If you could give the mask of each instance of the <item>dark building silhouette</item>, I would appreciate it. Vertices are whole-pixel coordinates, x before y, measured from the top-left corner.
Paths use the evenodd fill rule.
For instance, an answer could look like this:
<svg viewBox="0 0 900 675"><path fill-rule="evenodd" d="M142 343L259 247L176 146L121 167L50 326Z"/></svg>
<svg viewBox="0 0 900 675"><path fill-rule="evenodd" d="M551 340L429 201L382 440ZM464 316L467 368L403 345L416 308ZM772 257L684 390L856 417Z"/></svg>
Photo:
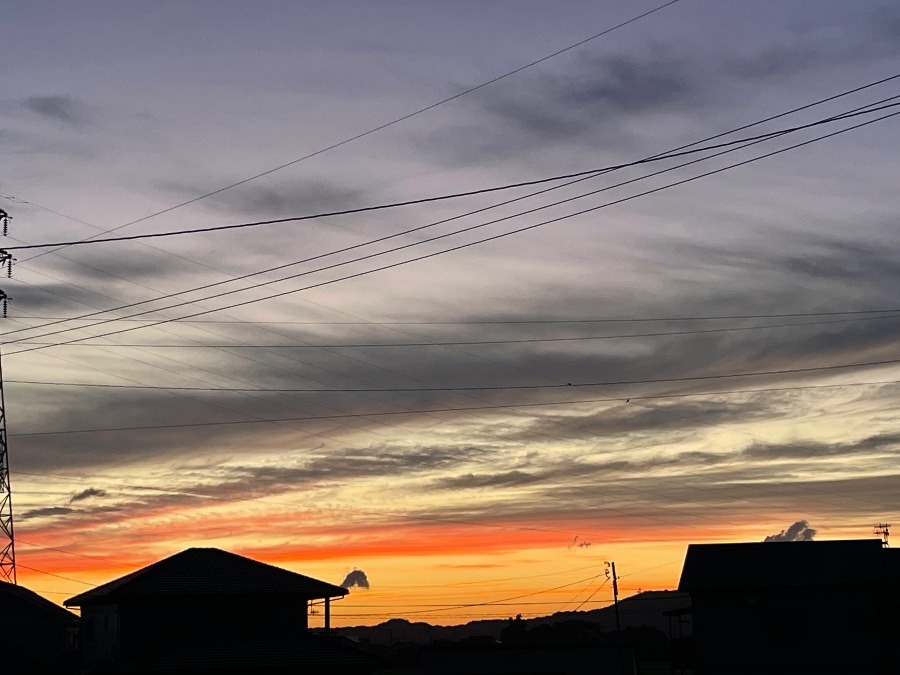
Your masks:
<svg viewBox="0 0 900 675"><path fill-rule="evenodd" d="M11 673L27 673L35 675L52 675L69 672L77 662L77 635L78 617L70 612L23 587L0 581L0 663L5 671Z"/></svg>
<svg viewBox="0 0 900 675"><path fill-rule="evenodd" d="M322 672L345 673L370 672L373 659L338 640L308 634L308 610L310 601L324 600L327 632L331 599L346 596L347 589L215 548L191 548L67 600L66 606L81 607L83 665L98 668L89 672L242 673Z"/></svg>
<svg viewBox="0 0 900 675"><path fill-rule="evenodd" d="M888 648L900 639L900 551L885 548L880 540L861 540L689 545L678 589L691 594L695 664L696 674L763 673L896 673L895 659Z"/></svg>
<svg viewBox="0 0 900 675"><path fill-rule="evenodd" d="M588 673L595 675L633 675L637 672L633 650L629 647L618 648L610 645L521 645L484 644L472 639L458 643L436 644L429 646L418 646L398 655L395 659L396 672L400 675L581 675Z"/></svg>

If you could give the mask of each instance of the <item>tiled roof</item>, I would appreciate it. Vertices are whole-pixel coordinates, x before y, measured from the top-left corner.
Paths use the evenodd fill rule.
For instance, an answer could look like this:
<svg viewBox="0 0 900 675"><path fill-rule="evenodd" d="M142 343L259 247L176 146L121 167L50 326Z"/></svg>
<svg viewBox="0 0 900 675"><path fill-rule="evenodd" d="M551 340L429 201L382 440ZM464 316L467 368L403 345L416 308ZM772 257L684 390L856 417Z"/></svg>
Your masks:
<svg viewBox="0 0 900 675"><path fill-rule="evenodd" d="M688 548L678 590L691 592L704 589L833 586L868 584L888 581L893 551L886 550L879 539L857 540L715 544L692 544Z"/></svg>
<svg viewBox="0 0 900 675"><path fill-rule="evenodd" d="M266 594L294 595L307 600L343 596L348 593L347 589L216 548L190 548L67 600L65 606L80 606L113 600L121 597L139 595L187 595Z"/></svg>

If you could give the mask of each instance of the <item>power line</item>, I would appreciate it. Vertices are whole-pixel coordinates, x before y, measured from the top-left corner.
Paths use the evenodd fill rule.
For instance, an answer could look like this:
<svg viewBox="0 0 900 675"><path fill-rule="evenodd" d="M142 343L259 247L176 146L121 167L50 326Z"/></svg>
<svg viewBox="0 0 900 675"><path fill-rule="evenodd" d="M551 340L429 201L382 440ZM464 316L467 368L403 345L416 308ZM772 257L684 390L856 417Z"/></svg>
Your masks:
<svg viewBox="0 0 900 675"><path fill-rule="evenodd" d="M473 607L479 607L510 602L516 600L559 590L575 585L595 580L603 574L599 574L592 577L561 585L550 588L537 591L504 598L496 601L489 601L451 605L446 605L441 608L419 611L406 612L406 615L417 614L456 609L463 609Z"/></svg>
<svg viewBox="0 0 900 675"><path fill-rule="evenodd" d="M556 532L555 530L546 530L546 528L528 528L479 522L452 520L440 518L406 515L375 513L375 515L383 516L387 515L403 519L423 521L434 521L444 523L474 525L507 529ZM155 491L216 500L226 500L226 497L193 493L189 493L183 490L178 491L156 488L144 488ZM822 385L810 387L788 387L776 389L781 390L850 386L854 386L850 384L842 385ZM687 395L651 396L642 398L671 398L681 396L695 396L700 394ZM84 479L53 476L48 476L57 479L66 479L80 481ZM30 474L26 472L19 472L24 474L45 478L47 474ZM130 485L125 485L125 489L145 489ZM771 391L754 389L745 391L747 392ZM861 385L882 384L880 383L855 383ZM353 511L362 512L357 509L349 509ZM274 502L279 503L287 505L287 502ZM645 519L651 517L644 514ZM637 492L634 488L627 488ZM269 497L262 497L268 501ZM364 513L371 514L371 512L363 512Z"/></svg>
<svg viewBox="0 0 900 675"><path fill-rule="evenodd" d="M717 328L606 335L576 336L536 338L515 338L484 340L426 342L360 343L331 343L319 344L297 343L292 344L280 343L257 344L251 343L222 343L218 344L202 343L182 344L160 343L102 343L80 342L71 346L122 348L229 349L332 349L367 348L397 348L527 344L542 343L596 341L602 340L653 337L664 337L773 329L825 325L861 321L898 319L900 315L888 315L880 314L875 316L858 317L842 319L749 326L738 326ZM52 345L55 343L47 343L24 341L17 341L16 344L37 345Z"/></svg>
<svg viewBox="0 0 900 675"><path fill-rule="evenodd" d="M583 601L572 611L576 612L580 610L586 603L590 602L595 595L602 589L609 579L605 579L597 588L597 589ZM609 600L604 602L608 605Z"/></svg>
<svg viewBox="0 0 900 675"><path fill-rule="evenodd" d="M885 120L897 116L900 112L895 112L802 142L661 186L568 214L454 246L449 248L354 273L302 287L232 304L221 308L202 311L180 317L160 320L148 325L122 329L93 336L74 339L51 345L44 345L11 352L9 355L44 349L50 346L59 346L101 337L106 337L146 327L150 327L247 305L380 272L517 234L669 189L761 160ZM477 229L548 207L544 206L523 213L476 225L365 256L255 285L258 287L343 266ZM718 156L716 154L699 160L695 160L589 193L557 202L552 206L617 187ZM181 302L162 309L169 309L230 294L230 292L223 292L197 300ZM74 329L64 329L39 336L43 337ZM162 310L146 310L134 316ZM114 322L114 318L93 325ZM734 151L730 149L717 154L723 154Z"/></svg>
<svg viewBox="0 0 900 675"><path fill-rule="evenodd" d="M94 584L80 580L35 568L17 562L18 567L42 574L77 583L92 587Z"/></svg>
<svg viewBox="0 0 900 675"><path fill-rule="evenodd" d="M289 267L323 258L340 253L347 252L404 235L427 229L434 226L486 211L531 197L579 182L595 176L591 175L586 177L580 178L567 183L542 190L486 207L478 209L462 214L413 228L358 244L346 247L290 263L236 277L223 281L208 284L188 290L172 293L148 300L132 303L112 309L95 312L72 319L77 320L88 317L129 308L152 302L166 299L191 292L196 292L229 283L280 270ZM845 91L793 109L742 126L735 129L717 134L698 141L677 147L669 152L674 152L719 138L783 117L805 109L819 105L868 88L873 87L900 77L900 74L872 82L850 90ZM845 114L854 113L875 105L891 100L897 96L894 96L863 106L854 109ZM559 202L535 209L524 212L529 213L571 200L572 199ZM364 256L348 261L344 264L361 261L375 256ZM376 255L382 255L399 250L407 247L400 247L382 252ZM623 185L627 184L635 181L628 181L603 189L606 190ZM503 221L515 216L504 218L486 223L481 226ZM23 330L35 330L41 327L32 327L9 332L12 333L20 332ZM130 319L150 312L143 312L124 319ZM100 325L103 323L107 323L112 320L102 321L91 325ZM62 322L69 321L69 319L55 321L49 325ZM428 239L418 243L425 243L434 239ZM461 232L476 228L467 228L456 233ZM324 269L328 269L331 267L325 267L315 271L320 271ZM691 163L685 163L680 166L684 166ZM294 276L304 276L302 274Z"/></svg>
<svg viewBox="0 0 900 675"><path fill-rule="evenodd" d="M577 319L520 319L498 320L419 320L393 321L380 319L368 321L298 321L276 320L255 320L251 322L237 319L226 320L183 320L184 324L244 324L251 323L255 325L352 325L376 325L383 326L408 325L412 326L453 325L527 325L560 324L631 323L648 322L682 322L803 317L898 313L900 308L885 309L855 310L731 315L666 316L654 317L617 317ZM18 314L10 321L19 321L29 319L53 321L88 321L88 318L23 315ZM149 323L154 319L121 318L114 321ZM40 327L22 328L18 332Z"/></svg>
<svg viewBox="0 0 900 675"><path fill-rule="evenodd" d="M448 97L338 142L225 186L107 230L101 234L113 232L189 205L289 167L365 137L426 112L488 86L592 41L677 3L680 0L671 0L593 35L526 64ZM50 252L48 251L31 258L33 259Z"/></svg>
<svg viewBox="0 0 900 675"><path fill-rule="evenodd" d="M28 382L32 384L41 384L101 388L128 389L173 390L240 392L248 391L278 393L374 393L429 392L489 391L535 390L586 388L604 386L617 386L726 379L804 373L890 365L900 363L900 359L887 360L772 370L709 375L682 376L667 378L656 378L544 384L455 386L427 387L342 388L261 388L257 389L225 388L172 387L152 385L119 385L113 384ZM404 414L402 411L390 414Z"/></svg>
<svg viewBox="0 0 900 675"><path fill-rule="evenodd" d="M42 549L79 557L102 562L111 563L122 566L136 568L140 567L130 563L126 563L108 558L94 555L90 555L76 552L51 546L39 544L23 540L17 537L17 542L25 544L30 547Z"/></svg>
<svg viewBox="0 0 900 675"><path fill-rule="evenodd" d="M368 516L384 517L410 521L455 525L472 526L500 530L549 533L572 537L571 531L558 530L542 527L501 524L462 519L365 510L355 507L318 505L308 510L317 511L338 511L342 513L350 512ZM199 492L192 492L154 487L112 484L120 489L155 492L179 496L185 496L203 500L216 501L230 501L231 497L204 494ZM83 483L83 479L79 478L55 475L44 473L39 474L22 471L16 471L17 475L31 476L42 478L52 478L56 480L68 480ZM274 501L264 494L256 499L264 499L268 504L286 506L296 508L298 504L285 501ZM110 484L102 483L109 488Z"/></svg>
<svg viewBox="0 0 900 675"><path fill-rule="evenodd" d="M610 399L597 399L519 404L509 404L497 406L444 407L426 410L369 412L280 418L131 426L16 433L16 437L43 436L73 434L195 427L227 426L302 421L341 419L348 417L375 417L447 412L460 412L476 410L556 406L621 400L626 397L617 397ZM885 361L804 368L717 375L613 381L562 385L516 385L501 387L451 387L436 389L417 389L345 390L311 390L320 392L349 393L357 391L379 391L388 393L402 391L486 391L582 388L604 386L619 386L635 384L680 382L759 376L765 376L826 371L900 363L900 359ZM118 385L76 385L90 387L123 388ZM172 388L148 387L140 388L168 390ZM285 392L311 391L292 389ZM215 391L231 391L226 389L216 389ZM278 393L278 389L265 391ZM627 398L653 398L631 396ZM665 395L670 398L678 395ZM716 391L708 394L715 395Z"/></svg>
<svg viewBox="0 0 900 675"><path fill-rule="evenodd" d="M446 519L438 519L424 518L412 516L407 516L410 518L420 520L440 520L445 523ZM163 492L173 492L176 494L188 494L188 493L181 491L159 490ZM481 525L492 526L490 524L467 522L461 524ZM191 494L191 496L206 497L213 499L216 497L205 495L195 495ZM508 530L509 526L498 526ZM822 385L825 386L841 386L839 385ZM39 475L37 474L24 474L27 475ZM652 568L659 567L664 565L659 565ZM515 529L526 529L524 528L512 528ZM41 477L44 477L44 474L40 474ZM665 563L665 565L672 564L670 563ZM540 577L545 575L536 575ZM77 481L81 479L73 479ZM382 516L386 514L378 514ZM638 573L636 572L629 576ZM221 496L219 499L223 499ZM532 527L527 529L533 529ZM66 550L61 552L67 552Z"/></svg>
<svg viewBox="0 0 900 675"><path fill-rule="evenodd" d="M587 176L591 177L627 168L674 159L737 145L756 140L767 140L782 135L895 107L900 104L890 104L767 133L735 140L682 151L665 153L628 162L542 178L471 190L390 203L274 219L255 221L226 225L110 237L6 246L4 250L29 250L54 247L62 248L80 245L119 242L195 234L227 231L276 224L280 224L332 217L365 213L450 200L532 186Z"/></svg>

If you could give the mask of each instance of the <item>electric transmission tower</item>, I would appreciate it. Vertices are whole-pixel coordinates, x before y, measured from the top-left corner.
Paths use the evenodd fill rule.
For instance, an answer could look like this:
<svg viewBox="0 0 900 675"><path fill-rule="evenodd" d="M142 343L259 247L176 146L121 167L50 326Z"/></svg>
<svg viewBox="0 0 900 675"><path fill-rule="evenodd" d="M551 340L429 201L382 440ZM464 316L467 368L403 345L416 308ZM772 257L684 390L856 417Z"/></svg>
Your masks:
<svg viewBox="0 0 900 675"><path fill-rule="evenodd" d="M16 584L17 580L16 573L14 529L8 459L7 424L2 375L2 364L0 364L0 580ZM12 257L7 251L0 249L0 268L6 266L8 276L11 276ZM9 216L6 211L0 209L0 223L4 235L7 234ZM2 316L6 318L9 299L6 293L0 290L0 303L2 303Z"/></svg>

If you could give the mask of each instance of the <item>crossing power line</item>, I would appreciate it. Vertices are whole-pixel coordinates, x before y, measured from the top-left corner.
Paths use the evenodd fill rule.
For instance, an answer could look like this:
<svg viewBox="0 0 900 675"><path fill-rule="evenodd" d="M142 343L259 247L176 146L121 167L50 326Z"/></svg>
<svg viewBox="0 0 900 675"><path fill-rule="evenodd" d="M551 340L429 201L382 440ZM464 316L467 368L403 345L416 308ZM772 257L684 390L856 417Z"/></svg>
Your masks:
<svg viewBox="0 0 900 675"><path fill-rule="evenodd" d="M900 112L893 112L845 128L680 180L567 214L453 246L437 251L409 258L294 289L234 303L219 308L204 310L183 316L159 320L145 325L120 329L92 336L73 339L54 344L35 346L10 352L12 355L114 335L214 313L330 285L417 262L528 231L650 195L759 161L897 116ZM392 253L467 232L523 215L518 214L476 225L346 261L274 280L263 282L252 287L260 287ZM612 186L618 187L687 166L733 151L734 147L698 160L694 160ZM232 294L229 290L196 300L177 303L161 309L146 311L126 318L177 307ZM42 337L69 331L74 329L64 329L37 336ZM116 321L109 319L92 325L99 325ZM555 205L588 195L581 195L552 205ZM607 187L587 194L594 194L611 188ZM524 212L528 213L546 208L546 206Z"/></svg>
<svg viewBox="0 0 900 675"><path fill-rule="evenodd" d="M74 321L139 306L145 304L204 290L266 274L297 265L325 258L329 256L348 252L405 235L413 233L468 216L480 213L529 198L592 178L597 176L592 174L568 182L458 215L375 239L263 270L259 270L243 275L146 300L127 304L106 310L101 310L70 319L55 320L43 327L70 321ZM683 145L668 151L670 153L689 148L781 118L885 83L900 77L898 74L859 86L754 122ZM523 215L571 200L563 200L549 205L483 224L481 226L489 225ZM842 114L862 112L866 109L897 97L893 96L856 108ZM602 189L607 190L635 181L628 181ZM344 263L349 264L372 256L364 256ZM24 330L34 330L40 327L31 327L9 332L14 333ZM383 255L405 247L398 249L391 249L377 254ZM658 153L647 160L667 153ZM127 320L144 313L124 318ZM836 115L825 119L834 119ZM268 283L275 283L280 280L276 280ZM596 193L592 192L582 196ZM426 243L430 240L418 243Z"/></svg>
<svg viewBox="0 0 900 675"><path fill-rule="evenodd" d="M579 47L678 3L681 0L670 0L592 35L488 80L389 121L279 165L267 169L237 181L107 230L101 234L107 234L179 209L272 174L381 131L489 86ZM34 259L50 252L48 251L30 258Z"/></svg>
<svg viewBox="0 0 900 675"><path fill-rule="evenodd" d="M151 389L169 391L213 391L291 393L347 393L443 392L551 390L671 383L772 376L803 373L827 372L895 364L900 363L900 359L882 361L789 369L708 375L559 384L458 387L418 388L342 389L305 389L301 388L275 389L207 388L86 384L69 385L63 384L57 386L74 386L89 388ZM594 400L583 400L529 403L516 403L490 406L460 407L442 407L424 410L345 413L334 415L326 415L204 422L145 425L16 433L16 437L39 436L178 428L244 425L275 423L289 421L304 421L338 419L353 417L369 417L398 416L442 412L454 412L503 408L543 407L557 405L568 405L599 402ZM613 399L600 399L598 401L621 400L625 397L620 396Z"/></svg>
<svg viewBox="0 0 900 675"><path fill-rule="evenodd" d="M731 141L707 145L703 147L665 153L627 162L531 180L396 202L295 216L225 225L162 231L129 235L7 246L5 250L30 250L46 248L60 249L74 246L121 242L228 231L277 224L282 224L340 216L361 214L416 205L426 204L546 184L575 178L592 177L619 170L689 156L755 141L767 140L788 134L900 106L900 102L880 106L868 105L866 109L834 116L813 122ZM899 95L884 99L880 103L900 98Z"/></svg>

